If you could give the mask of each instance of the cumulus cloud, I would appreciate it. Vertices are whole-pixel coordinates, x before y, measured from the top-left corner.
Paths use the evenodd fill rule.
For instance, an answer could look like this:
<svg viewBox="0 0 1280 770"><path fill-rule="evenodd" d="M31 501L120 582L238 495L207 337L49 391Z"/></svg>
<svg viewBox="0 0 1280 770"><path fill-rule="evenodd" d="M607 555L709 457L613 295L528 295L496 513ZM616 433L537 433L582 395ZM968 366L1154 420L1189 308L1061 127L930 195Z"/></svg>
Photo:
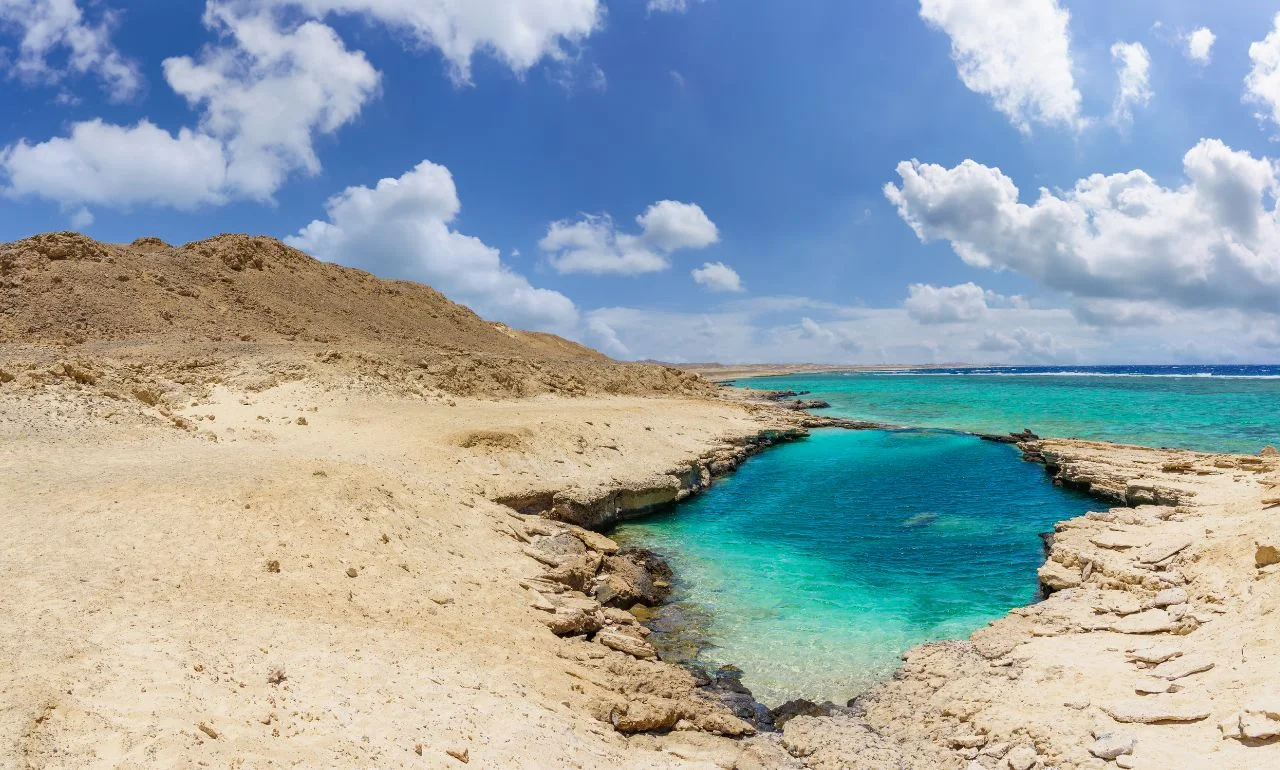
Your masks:
<svg viewBox="0 0 1280 770"><path fill-rule="evenodd" d="M421 45L438 49L449 64L454 79L460 83L470 83L472 58L479 52L491 53L519 76L544 59L564 61L572 57L571 50L604 25L605 9L600 0L388 0L228 0L231 5L253 8L272 6L296 9L318 18L331 14L356 15L408 34Z"/></svg>
<svg viewBox="0 0 1280 770"><path fill-rule="evenodd" d="M1186 45L1185 51L1187 56L1194 61L1204 64L1210 63L1212 48L1216 40L1215 34L1208 27L1200 27L1185 36L1184 41Z"/></svg>
<svg viewBox="0 0 1280 770"><path fill-rule="evenodd" d="M133 126L116 126L97 119L73 124L69 135L32 145L22 140L0 151L0 167L9 181L3 191L12 197L37 196L61 203L65 207L92 205L127 208L141 204L167 206L189 210L203 204L226 202L226 160L222 144L212 137L183 128L174 135L145 120Z"/></svg>
<svg viewBox="0 0 1280 770"><path fill-rule="evenodd" d="M1252 43L1248 50L1252 66L1245 79L1245 100L1258 105L1263 112L1258 113L1259 120L1269 120L1280 126L1280 12L1273 18L1273 29L1263 40Z"/></svg>
<svg viewBox="0 0 1280 770"><path fill-rule="evenodd" d="M205 17L208 25L230 37L229 44L207 48L197 60L190 57L169 58L163 64L168 84L194 107L202 109L200 129L225 143L227 158L227 186L236 194L260 200L269 199L291 172L318 173L320 165L313 148L314 135L331 133L352 120L378 89L379 75L362 53L348 51L333 29L312 20L286 31L268 13L240 17L217 5L210 5Z"/></svg>
<svg viewBox="0 0 1280 770"><path fill-rule="evenodd" d="M669 254L680 249L701 249L719 240L717 227L696 204L664 200L654 204L635 219L642 229L638 234L618 232L610 215L584 215L577 221L562 220L552 223L539 245L553 268L562 273L577 273L631 275L664 270L670 266Z"/></svg>
<svg viewBox="0 0 1280 770"><path fill-rule="evenodd" d="M323 259L390 276L426 282L455 300L469 305L483 316L522 327L569 333L577 326L578 314L573 302L558 292L533 287L527 279L502 262L500 252L474 237L457 232L450 227L461 209L453 177L445 167L424 161L400 177L382 179L374 187L352 186L325 203L327 219L313 221L286 242Z"/></svg>
<svg viewBox="0 0 1280 770"><path fill-rule="evenodd" d="M211 5L204 16L208 25L228 37L225 43L207 48L198 59L179 57L164 60L164 72L171 87L201 112L199 126L170 133L145 120L132 127L107 124L99 119L73 124L70 134L33 145L21 140L0 152L0 167L8 178L7 194L38 196L69 206L89 204L122 207L143 203L188 209L205 203L223 203L236 197L268 201L292 173L316 174L321 169L312 144L316 134L332 133L354 118L378 88L379 75L361 53L348 51L332 29L312 20L286 31L270 15L234 16L221 6Z"/></svg>
<svg viewBox="0 0 1280 770"><path fill-rule="evenodd" d="M825 346L849 352L855 352L861 347L853 334L846 327L836 324L824 325L808 317L803 317L800 322L801 337L819 342Z"/></svg>
<svg viewBox="0 0 1280 770"><path fill-rule="evenodd" d="M995 106L1021 131L1029 132L1033 123L1080 128L1086 123L1080 114L1081 96L1074 82L1069 34L1069 13L1055 0L921 0L920 15L927 23L944 31L951 40L951 53L961 80L968 89L990 98Z"/></svg>
<svg viewBox="0 0 1280 770"><path fill-rule="evenodd" d="M695 282L714 292L740 292L744 290L739 274L732 268L721 262L705 262L701 268L694 269L691 274Z"/></svg>
<svg viewBox="0 0 1280 770"><path fill-rule="evenodd" d="M1126 126L1132 123L1134 107L1145 107L1150 101L1152 94L1149 83L1150 58L1146 48L1140 43L1127 43L1117 42L1111 48L1111 54L1118 67L1118 87L1110 118L1115 125Z"/></svg>
<svg viewBox="0 0 1280 770"><path fill-rule="evenodd" d="M108 10L97 25L88 23L76 0L0 0L0 33L15 32L19 38L17 54L11 63L13 73L21 79L33 82L56 83L69 73L97 75L111 99L117 101L129 100L140 91L143 81L136 64L119 53L111 42L111 30L116 21L116 15ZM58 65L50 61L57 55Z"/></svg>
<svg viewBox="0 0 1280 770"><path fill-rule="evenodd" d="M898 164L901 186L887 184L884 193L922 241L946 240L964 261L978 267L1014 270L1047 287L1082 298L1108 298L1165 303L1171 306L1237 308L1274 312L1280 305L1280 232L1274 200L1280 184L1274 163L1230 148L1218 140L1202 140L1183 157L1187 183L1175 188L1163 187L1142 170L1084 178L1069 190L1053 192L1043 188L1034 203L1020 203L1018 187L998 169L967 160L952 168L912 161Z"/></svg>
<svg viewBox="0 0 1280 770"><path fill-rule="evenodd" d="M985 315L988 311L987 292L979 286L971 282L948 287L937 287L932 285L916 283L909 286L909 295L903 304L909 316L922 323L930 324L972 321Z"/></svg>
<svg viewBox="0 0 1280 770"><path fill-rule="evenodd" d="M187 208L239 199L269 200L292 175L312 175L321 170L314 139L349 124L378 92L380 76L361 51L349 51L335 31L319 20L330 14L353 14L407 33L420 45L439 48L459 81L469 81L471 59L479 51L489 52L520 75L544 58L569 61L568 49L602 25L604 8L597 0L208 0L203 21L222 38L196 55L164 60L166 83L198 113L199 124L167 132L146 119L131 127L94 120L73 124L67 135L39 142L22 139L0 150L0 180L7 195L41 197L58 203L65 209L93 205L121 207L150 204ZM27 29L19 65L43 73L45 56L59 44L71 48L70 65L99 72L123 95L132 92L128 63L104 45L107 26L87 28L73 0L0 0L0 24Z"/></svg>

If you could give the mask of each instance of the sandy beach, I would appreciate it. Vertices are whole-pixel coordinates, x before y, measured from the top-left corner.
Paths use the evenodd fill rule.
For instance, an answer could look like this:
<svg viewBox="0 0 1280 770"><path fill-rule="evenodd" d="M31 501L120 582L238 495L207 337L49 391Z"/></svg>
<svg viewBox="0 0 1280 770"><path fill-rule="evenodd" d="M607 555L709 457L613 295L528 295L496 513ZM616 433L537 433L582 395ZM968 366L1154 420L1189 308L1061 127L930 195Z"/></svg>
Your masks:
<svg viewBox="0 0 1280 770"><path fill-rule="evenodd" d="M656 660L645 629L615 600L643 594L652 578L592 527L696 492L772 441L796 439L819 418L742 398L687 373L656 366L619 364L569 342L492 325L425 288L316 262L279 244L230 237L179 248L149 241L124 248L67 236L0 246L6 274L0 305L0 559L11 586L0 598L0 766L45 768L225 766L643 768L1257 768L1280 764L1280 704L1275 703L1280 595L1279 460L1046 439L1020 445L1059 480L1097 495L1097 513L1060 524L1040 580L1054 593L963 640L926 645L908 653L897 676L846 706L811 707L775 732L760 731L684 669ZM320 306L352 309L327 319Z"/></svg>

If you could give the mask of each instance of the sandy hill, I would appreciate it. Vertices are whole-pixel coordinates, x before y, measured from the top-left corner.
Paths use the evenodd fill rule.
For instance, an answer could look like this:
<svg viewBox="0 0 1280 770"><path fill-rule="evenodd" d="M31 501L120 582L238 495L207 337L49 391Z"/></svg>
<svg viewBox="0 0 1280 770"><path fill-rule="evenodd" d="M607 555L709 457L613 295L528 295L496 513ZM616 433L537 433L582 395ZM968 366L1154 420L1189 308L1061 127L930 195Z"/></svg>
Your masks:
<svg viewBox="0 0 1280 770"><path fill-rule="evenodd" d="M250 354L364 368L388 380L400 380L411 375L425 387L473 395L529 395L541 392L586 393L700 392L708 386L688 374L664 367L622 364L584 346L550 334L522 331L488 321L424 284L381 279L365 272L323 262L271 238L229 234L174 247L156 238L141 238L127 245L101 243L76 233L46 233L0 246L0 343L63 349L68 356L183 361L191 369L209 370L211 363Z"/></svg>

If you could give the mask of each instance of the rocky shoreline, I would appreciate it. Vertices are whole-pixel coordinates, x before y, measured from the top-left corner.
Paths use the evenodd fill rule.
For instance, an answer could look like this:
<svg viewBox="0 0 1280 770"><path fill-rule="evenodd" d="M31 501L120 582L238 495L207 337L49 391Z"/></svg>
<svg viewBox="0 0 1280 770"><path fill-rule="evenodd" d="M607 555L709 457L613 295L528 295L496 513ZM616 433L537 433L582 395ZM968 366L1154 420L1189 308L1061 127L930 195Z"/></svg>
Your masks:
<svg viewBox="0 0 1280 770"><path fill-rule="evenodd" d="M713 672L663 665L633 609L657 606L669 597L672 572L655 554L619 546L593 530L686 499L769 446L807 436L806 427L886 428L891 426L809 417L803 427L763 431L711 451L652 482L589 490L572 489L501 500L524 525L530 554L549 568L543 578L523 584L553 631L645 664L679 671L679 684L657 697L623 674L618 700L599 716L618 730L661 743L664 734L693 730L747 740L743 756L760 757L763 767L951 767L969 770L1030 770L1038 768L1162 767L1151 731L1197 758L1184 767L1252 767L1280 756L1280 707L1269 701L1267 673L1227 706L1192 685L1215 667L1215 642L1194 644L1201 627L1228 628L1235 597L1197 590L1203 578L1194 567L1206 547L1181 524L1245 507L1262 508L1265 490L1280 486L1277 458L1217 455L1042 438L1029 431L979 438L1017 445L1025 460L1043 464L1054 483L1081 490L1117 507L1060 523L1046 539L1046 563L1038 572L1044 601L1014 611L965 640L928 644L909 650L895 678L842 705L797 700L772 710L755 701L732 666ZM1129 697L1101 698L1097 687L1072 683L1056 703L1045 703L1043 683L1079 668L1088 672L1105 655L1116 655L1135 679ZM1257 540L1249 563L1255 580L1276 580L1280 538ZM1169 728L1213 721L1220 722L1208 739L1199 729L1169 738ZM1089 648L1048 655L1037 649L1053 638ZM1029 698L1020 690L1031 680L1041 697ZM1268 528L1236 521L1225 523L1266 533ZM1262 754L1223 750L1224 741ZM1280 605L1280 592L1271 586L1266 600ZM1232 639L1244 651L1251 645L1248 637ZM806 394L784 393L773 401Z"/></svg>

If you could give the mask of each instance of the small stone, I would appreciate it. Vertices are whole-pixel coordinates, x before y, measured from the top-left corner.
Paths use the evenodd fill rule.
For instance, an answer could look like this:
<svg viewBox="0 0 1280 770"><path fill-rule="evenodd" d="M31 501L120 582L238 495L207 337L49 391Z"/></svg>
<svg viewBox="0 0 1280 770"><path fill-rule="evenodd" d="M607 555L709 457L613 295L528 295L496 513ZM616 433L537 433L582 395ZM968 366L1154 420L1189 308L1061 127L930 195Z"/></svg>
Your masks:
<svg viewBox="0 0 1280 770"><path fill-rule="evenodd" d="M1255 567L1260 568L1275 564L1280 563L1280 549L1271 544L1265 544L1261 542L1255 542Z"/></svg>
<svg viewBox="0 0 1280 770"><path fill-rule="evenodd" d="M217 730L205 723L198 723L196 726L199 730L211 739L215 740L219 738L219 733Z"/></svg>
<svg viewBox="0 0 1280 770"><path fill-rule="evenodd" d="M1127 769L1135 767L1135 761L1132 755L1122 755L1116 758L1115 763L1118 767Z"/></svg>
<svg viewBox="0 0 1280 770"><path fill-rule="evenodd" d="M1005 756L1011 748L1011 744L1007 742L997 742L986 746L981 750L980 754L984 756L988 756L999 759Z"/></svg>
<svg viewBox="0 0 1280 770"><path fill-rule="evenodd" d="M465 747L460 748L456 747L452 748L446 749L446 754L465 764L469 763L469 749Z"/></svg>
<svg viewBox="0 0 1280 770"><path fill-rule="evenodd" d="M950 737L949 741L952 747L957 749L978 748L984 746L988 740L985 735L975 734L963 734Z"/></svg>
<svg viewBox="0 0 1280 770"><path fill-rule="evenodd" d="M266 562L266 570L270 573L280 573L281 569L280 561L273 559Z"/></svg>
<svg viewBox="0 0 1280 770"><path fill-rule="evenodd" d="M451 590L448 586L442 585L438 585L428 588L426 595L429 600L438 605L444 606L454 603L454 598Z"/></svg>
<svg viewBox="0 0 1280 770"><path fill-rule="evenodd" d="M307 426L308 422L306 418L301 416L296 419L296 424L300 426Z"/></svg>
<svg viewBox="0 0 1280 770"><path fill-rule="evenodd" d="M652 645L645 640L619 630L607 629L596 634L595 641L609 648L632 656L641 659L654 659L658 656Z"/></svg>
<svg viewBox="0 0 1280 770"><path fill-rule="evenodd" d="M1038 759L1038 755L1034 749L1027 746L1020 746L1011 750L1007 757L1006 762L1010 770L1030 770L1036 763Z"/></svg>
<svg viewBox="0 0 1280 770"><path fill-rule="evenodd" d="M1280 736L1280 720L1273 719L1262 713L1254 711L1246 711L1239 719L1240 734L1245 738L1255 740L1264 740Z"/></svg>
<svg viewBox="0 0 1280 770"><path fill-rule="evenodd" d="M1133 737L1112 733L1103 733L1098 736L1089 750L1093 756L1106 760L1113 760L1122 755L1132 754L1135 743Z"/></svg>
<svg viewBox="0 0 1280 770"><path fill-rule="evenodd" d="M346 571L346 575L350 578L356 578L359 574L358 568L353 567L349 567Z"/></svg>
<svg viewBox="0 0 1280 770"><path fill-rule="evenodd" d="M1278 453L1276 447L1271 445L1267 445L1260 451L1259 456L1266 457L1275 457Z"/></svg>

